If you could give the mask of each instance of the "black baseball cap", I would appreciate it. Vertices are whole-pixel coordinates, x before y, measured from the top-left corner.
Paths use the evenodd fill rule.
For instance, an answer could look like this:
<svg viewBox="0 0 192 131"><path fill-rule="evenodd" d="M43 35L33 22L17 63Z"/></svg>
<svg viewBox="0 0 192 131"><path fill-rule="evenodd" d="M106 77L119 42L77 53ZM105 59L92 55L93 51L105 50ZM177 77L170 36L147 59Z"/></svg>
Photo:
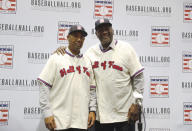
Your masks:
<svg viewBox="0 0 192 131"><path fill-rule="evenodd" d="M105 18L102 18L98 20L95 22L95 30L97 30L99 26L106 24L110 26L112 26L112 25L109 20Z"/></svg>
<svg viewBox="0 0 192 131"><path fill-rule="evenodd" d="M71 34L73 32L81 32L84 37L86 37L88 35L84 28L82 27L84 26L78 25L72 25L69 30L68 34Z"/></svg>

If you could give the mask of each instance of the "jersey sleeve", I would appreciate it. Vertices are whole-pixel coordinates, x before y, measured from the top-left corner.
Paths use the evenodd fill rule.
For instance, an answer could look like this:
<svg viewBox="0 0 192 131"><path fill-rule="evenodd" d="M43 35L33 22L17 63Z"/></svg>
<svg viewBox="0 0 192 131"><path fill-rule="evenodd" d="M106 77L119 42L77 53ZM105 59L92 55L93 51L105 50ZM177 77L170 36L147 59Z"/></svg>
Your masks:
<svg viewBox="0 0 192 131"><path fill-rule="evenodd" d="M52 55L47 62L38 78L39 81L43 82L46 86L51 87L52 87L55 77L56 72L56 68L57 66L55 60L55 55Z"/></svg>
<svg viewBox="0 0 192 131"><path fill-rule="evenodd" d="M133 77L137 75L143 71L144 69L139 61L139 59L134 49L132 48L134 47L129 46L127 56L128 59L126 63L128 69L131 77Z"/></svg>
<svg viewBox="0 0 192 131"><path fill-rule="evenodd" d="M43 82L39 81L38 80L40 90L39 88L39 101L40 105L44 118L49 117L53 115L50 104L49 99L49 92L50 88L46 86Z"/></svg>
<svg viewBox="0 0 192 131"><path fill-rule="evenodd" d="M143 72L132 78L133 80L132 84L133 86L133 95L136 100L139 99L140 99L142 103L143 99L143 95L144 89L144 76Z"/></svg>
<svg viewBox="0 0 192 131"><path fill-rule="evenodd" d="M90 61L89 57L86 56L86 57L88 61L90 66L89 65L90 69L89 68L90 76L90 91L89 106L89 111L92 112L96 112L97 101L96 96L96 85L94 73L92 67L91 61Z"/></svg>

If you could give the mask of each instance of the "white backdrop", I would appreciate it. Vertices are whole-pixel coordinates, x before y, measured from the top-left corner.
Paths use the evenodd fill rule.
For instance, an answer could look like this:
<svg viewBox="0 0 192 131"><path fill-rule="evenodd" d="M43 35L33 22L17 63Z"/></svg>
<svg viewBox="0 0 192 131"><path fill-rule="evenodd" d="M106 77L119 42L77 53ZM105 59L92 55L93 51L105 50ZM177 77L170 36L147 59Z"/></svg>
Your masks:
<svg viewBox="0 0 192 131"><path fill-rule="evenodd" d="M39 106L39 91L36 80L47 60L53 51L58 47L62 45L67 45L66 40L67 31L70 25L79 23L85 27L89 35L86 38L82 51L84 52L91 46L98 42L94 33L94 23L98 18L103 17L109 18L113 24L116 39L124 40L131 43L137 52L141 62L145 69L144 111L146 119L146 131L191 131L192 129L192 51L192 0L100 0L0 0L0 131L15 131L19 130L28 131L46 131Z"/></svg>

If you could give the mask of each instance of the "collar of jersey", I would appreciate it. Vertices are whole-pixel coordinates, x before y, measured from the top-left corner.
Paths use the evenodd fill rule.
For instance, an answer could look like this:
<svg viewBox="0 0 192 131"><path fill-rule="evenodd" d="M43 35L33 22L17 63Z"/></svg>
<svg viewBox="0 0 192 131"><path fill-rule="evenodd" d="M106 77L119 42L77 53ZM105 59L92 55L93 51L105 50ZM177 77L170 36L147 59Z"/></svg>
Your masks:
<svg viewBox="0 0 192 131"><path fill-rule="evenodd" d="M99 46L102 52L106 52L112 49L114 49L117 43L117 40L113 40L109 46L105 49L103 47L101 43Z"/></svg>
<svg viewBox="0 0 192 131"><path fill-rule="evenodd" d="M82 54L81 53L77 55L73 55L71 51L70 52L69 48L66 48L65 53L72 57L75 57L80 58L84 55Z"/></svg>

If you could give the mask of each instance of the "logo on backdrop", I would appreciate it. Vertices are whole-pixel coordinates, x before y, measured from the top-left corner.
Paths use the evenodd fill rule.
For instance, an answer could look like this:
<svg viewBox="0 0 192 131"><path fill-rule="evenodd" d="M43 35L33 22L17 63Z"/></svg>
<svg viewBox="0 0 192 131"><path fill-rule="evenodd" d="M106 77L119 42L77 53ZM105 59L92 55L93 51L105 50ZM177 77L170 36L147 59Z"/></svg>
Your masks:
<svg viewBox="0 0 192 131"><path fill-rule="evenodd" d="M145 114L146 118L151 119L170 119L170 107L144 107L143 111Z"/></svg>
<svg viewBox="0 0 192 131"><path fill-rule="evenodd" d="M0 126L8 125L9 114L10 102L8 101L0 101Z"/></svg>
<svg viewBox="0 0 192 131"><path fill-rule="evenodd" d="M155 98L158 97L165 97L163 98L169 97L169 77L167 76L151 76L150 79L150 96Z"/></svg>
<svg viewBox="0 0 192 131"><path fill-rule="evenodd" d="M170 38L170 30L168 26L152 26L151 37L152 35L151 40L151 46L154 47L165 47L170 46L170 40L169 42Z"/></svg>
<svg viewBox="0 0 192 131"><path fill-rule="evenodd" d="M35 10L39 10L52 11L68 12L72 12L76 13L80 12L81 6L82 8L82 2L81 4L80 0L61 0L63 1L59 0L31 0L31 8Z"/></svg>
<svg viewBox="0 0 192 131"><path fill-rule="evenodd" d="M181 37L184 42L188 42L192 43L192 32L182 32L181 35Z"/></svg>
<svg viewBox="0 0 192 131"><path fill-rule="evenodd" d="M0 68L10 68L8 69L13 68L13 60L14 50L14 46L12 45L0 45Z"/></svg>
<svg viewBox="0 0 192 131"><path fill-rule="evenodd" d="M4 77L0 78L0 90L17 90L21 91L19 90L28 91L39 91L39 88L38 83L36 79L30 79L14 78L2 78Z"/></svg>
<svg viewBox="0 0 192 131"><path fill-rule="evenodd" d="M16 12L16 2L17 4L16 0L0 0L0 13L11 14L15 14Z"/></svg>
<svg viewBox="0 0 192 131"><path fill-rule="evenodd" d="M192 125L192 102L184 102L183 105L183 114L184 116L183 119L184 117L183 121L184 125Z"/></svg>
<svg viewBox="0 0 192 131"><path fill-rule="evenodd" d="M149 131L171 131L171 129L169 128L149 128Z"/></svg>
<svg viewBox="0 0 192 131"><path fill-rule="evenodd" d="M24 119L39 119L43 116L42 115L41 116L42 112L40 108L41 107L33 106L32 107L30 106L31 107L27 106L25 107L24 108Z"/></svg>
<svg viewBox="0 0 192 131"><path fill-rule="evenodd" d="M114 7L113 0L95 0L94 5L94 18L97 19L102 18L113 19L113 9Z"/></svg>
<svg viewBox="0 0 192 131"><path fill-rule="evenodd" d="M64 21L60 21L58 24L58 31L57 42L60 44L68 44L67 37L69 30L69 28L73 25L79 24L79 22L74 22Z"/></svg>
<svg viewBox="0 0 192 131"><path fill-rule="evenodd" d="M137 41L139 37L139 31L135 29L127 29L126 27L122 29L114 29L114 38L118 40L118 39L121 40L126 40ZM95 32L96 32L94 28L91 29L91 34L94 39L96 39L96 35Z"/></svg>
<svg viewBox="0 0 192 131"><path fill-rule="evenodd" d="M157 1L152 3L150 0L146 0L142 2L143 1L137 0L133 0L135 1L126 1L125 6L125 8L127 15L132 15L145 16L149 16L166 17L170 17L172 12L172 10L171 3L170 3L163 1ZM141 4L138 4L139 3Z"/></svg>
<svg viewBox="0 0 192 131"><path fill-rule="evenodd" d="M29 36L42 36L44 32L44 26L35 25L31 25L15 24L10 24L0 23L0 35L14 35Z"/></svg>
<svg viewBox="0 0 192 131"><path fill-rule="evenodd" d="M139 56L139 59L142 65L144 66L159 67L169 67L170 61L170 56Z"/></svg>
<svg viewBox="0 0 192 131"><path fill-rule="evenodd" d="M192 3L184 3L184 12L183 10L184 14L183 16L184 16L183 19L184 17L184 21L185 23L192 22Z"/></svg>
<svg viewBox="0 0 192 131"><path fill-rule="evenodd" d="M182 81L181 84L182 90L185 91L186 91L186 93L192 92L192 81Z"/></svg>
<svg viewBox="0 0 192 131"><path fill-rule="evenodd" d="M192 72L192 52L190 52L184 51L182 55L183 55L182 58L183 64L183 68L182 68L184 73L185 73L189 72L188 73Z"/></svg>
<svg viewBox="0 0 192 131"><path fill-rule="evenodd" d="M52 53L48 53L36 52L28 52L28 56L27 54L28 58L28 63L37 64L45 64L49 58L49 57L51 54Z"/></svg>

